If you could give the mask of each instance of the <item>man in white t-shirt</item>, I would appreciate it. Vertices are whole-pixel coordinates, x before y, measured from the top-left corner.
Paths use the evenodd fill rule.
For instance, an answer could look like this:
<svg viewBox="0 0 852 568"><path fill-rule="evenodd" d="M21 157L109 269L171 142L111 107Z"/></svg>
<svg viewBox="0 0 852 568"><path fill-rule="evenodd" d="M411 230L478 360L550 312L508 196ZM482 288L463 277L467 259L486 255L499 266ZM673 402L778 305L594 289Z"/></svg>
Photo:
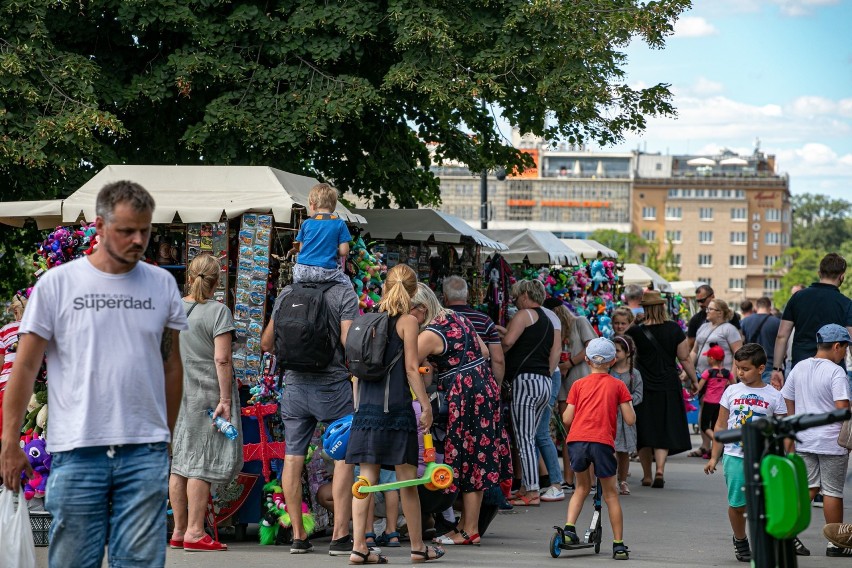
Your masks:
<svg viewBox="0 0 852 568"><path fill-rule="evenodd" d="M0 455L0 471L7 489L19 491L22 472L33 473L18 443L18 432L43 354L47 351L50 418L46 440L53 457L44 506L51 514L49 566L100 567L106 542L109 537L109 566L154 567L165 565L168 447L182 397L182 368L178 343L179 331L188 328L175 279L165 270L140 262L149 242L154 201L144 187L123 180L106 186L97 195L95 223L100 244L93 254L48 270L37 282L20 326L18 353L6 393L3 410L4 430Z"/></svg>
<svg viewBox="0 0 852 568"><path fill-rule="evenodd" d="M786 403L789 415L800 413L823 413L849 407L849 389L846 374L840 364L845 358L848 346L852 339L846 328L837 324L829 324L820 328L817 334L817 352L814 357L802 360L792 370L781 391ZM836 423L797 432L796 452L803 458L807 467L811 500L820 491L824 497L824 515L826 523L843 523L843 494L849 451L836 443L842 424ZM836 557L852 557L852 549L838 547L829 541L825 555Z"/></svg>

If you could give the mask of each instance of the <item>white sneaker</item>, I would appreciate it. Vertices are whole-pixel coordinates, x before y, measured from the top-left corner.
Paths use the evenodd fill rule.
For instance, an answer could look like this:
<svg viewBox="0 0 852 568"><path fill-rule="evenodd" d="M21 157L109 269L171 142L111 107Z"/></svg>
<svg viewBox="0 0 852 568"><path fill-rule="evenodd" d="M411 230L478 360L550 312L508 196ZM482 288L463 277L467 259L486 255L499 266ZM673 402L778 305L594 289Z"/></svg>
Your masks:
<svg viewBox="0 0 852 568"><path fill-rule="evenodd" d="M540 494L540 501L551 502L561 501L565 499L564 491L560 488L552 486L545 491Z"/></svg>

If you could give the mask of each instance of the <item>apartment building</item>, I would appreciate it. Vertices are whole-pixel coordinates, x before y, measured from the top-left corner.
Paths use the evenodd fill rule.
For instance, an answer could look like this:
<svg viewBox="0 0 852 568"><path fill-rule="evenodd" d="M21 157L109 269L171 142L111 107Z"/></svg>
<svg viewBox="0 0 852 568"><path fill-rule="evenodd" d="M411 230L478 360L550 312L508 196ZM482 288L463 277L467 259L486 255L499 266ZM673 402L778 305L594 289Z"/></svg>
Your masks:
<svg viewBox="0 0 852 568"><path fill-rule="evenodd" d="M792 226L788 177L775 172L774 158L756 150L751 156L740 156L727 152L714 156L670 156L639 154L633 182L632 216L634 232L649 240L659 243L660 251L671 245L683 279L700 280L711 284L719 297L733 302L771 294L780 287L780 276L774 265L790 243Z"/></svg>

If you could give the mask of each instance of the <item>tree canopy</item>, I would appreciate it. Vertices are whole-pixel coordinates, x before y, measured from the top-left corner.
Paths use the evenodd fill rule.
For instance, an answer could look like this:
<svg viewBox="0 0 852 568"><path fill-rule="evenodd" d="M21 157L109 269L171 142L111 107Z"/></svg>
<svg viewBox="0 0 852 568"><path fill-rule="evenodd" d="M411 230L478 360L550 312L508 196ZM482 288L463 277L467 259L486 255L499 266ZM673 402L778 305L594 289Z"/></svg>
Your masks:
<svg viewBox="0 0 852 568"><path fill-rule="evenodd" d="M792 243L795 247L816 249L824 254L830 252L838 252L844 244L852 239L852 203L842 199L836 199L826 195L805 193L793 195L791 201L793 212Z"/></svg>
<svg viewBox="0 0 852 568"><path fill-rule="evenodd" d="M597 229L590 234L589 238L598 242L607 247L616 251L620 260L631 263L641 263L641 253L646 251L648 247L648 242L640 236L633 233L626 233L612 229Z"/></svg>
<svg viewBox="0 0 852 568"><path fill-rule="evenodd" d="M532 159L506 143L496 126L495 109L523 132L578 143L593 141L606 145L644 127L647 116L674 113L667 84L635 89L625 84L623 48L635 38L659 49L690 1L590 0L447 0L435 3L392 0L345 2L222 0L93 0L89 2L26 0L0 2L0 173L4 181L3 199L36 199L67 195L103 166L111 163L268 165L326 180L382 206L392 198L403 207L439 202L439 183L430 171L430 145L436 160L459 160L475 170L497 166L521 169Z"/></svg>

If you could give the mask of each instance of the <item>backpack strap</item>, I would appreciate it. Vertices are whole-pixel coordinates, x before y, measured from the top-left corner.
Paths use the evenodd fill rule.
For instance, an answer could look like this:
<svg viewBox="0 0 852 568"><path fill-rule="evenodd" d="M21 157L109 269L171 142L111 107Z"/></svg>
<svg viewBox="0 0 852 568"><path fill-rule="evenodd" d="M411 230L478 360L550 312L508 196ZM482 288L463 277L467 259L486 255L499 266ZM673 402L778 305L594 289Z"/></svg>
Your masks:
<svg viewBox="0 0 852 568"><path fill-rule="evenodd" d="M404 353L404 346L398 352L391 361L387 368L384 381L385 382L384 401L384 413L389 413L389 400L390 376L393 369ZM357 413L360 405L360 393L363 383L359 378L359 383L358 387L353 394L353 398L354 408Z"/></svg>

